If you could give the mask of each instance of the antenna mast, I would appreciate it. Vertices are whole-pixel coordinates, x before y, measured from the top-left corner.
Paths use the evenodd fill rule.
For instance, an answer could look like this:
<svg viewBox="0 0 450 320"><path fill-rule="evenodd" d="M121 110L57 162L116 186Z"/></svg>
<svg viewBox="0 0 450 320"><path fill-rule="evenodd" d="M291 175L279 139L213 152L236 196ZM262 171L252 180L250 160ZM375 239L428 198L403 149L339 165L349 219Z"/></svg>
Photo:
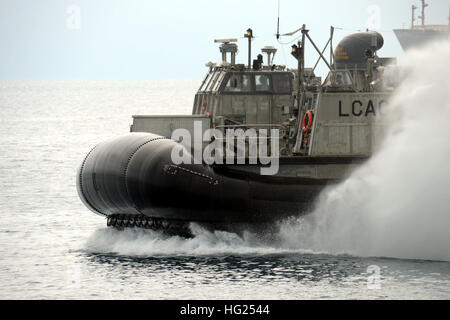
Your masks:
<svg viewBox="0 0 450 320"><path fill-rule="evenodd" d="M418 8L414 5L412 5L412 18L411 25L411 29L414 29L414 23L416 19L415 16L415 10Z"/></svg>
<svg viewBox="0 0 450 320"><path fill-rule="evenodd" d="M251 43L253 38L253 32L251 28L249 28L244 36L244 37L248 38L248 68L250 71L252 67L251 62Z"/></svg>
<svg viewBox="0 0 450 320"><path fill-rule="evenodd" d="M277 27L277 31L276 35L277 41L280 37L279 25L280 19L280 0L278 0L278 12Z"/></svg>
<svg viewBox="0 0 450 320"><path fill-rule="evenodd" d="M422 4L422 9L421 13L422 12L420 17L418 18L422 20L422 27L426 26L425 25L425 8L428 7L428 4L425 3L425 0L421 0Z"/></svg>

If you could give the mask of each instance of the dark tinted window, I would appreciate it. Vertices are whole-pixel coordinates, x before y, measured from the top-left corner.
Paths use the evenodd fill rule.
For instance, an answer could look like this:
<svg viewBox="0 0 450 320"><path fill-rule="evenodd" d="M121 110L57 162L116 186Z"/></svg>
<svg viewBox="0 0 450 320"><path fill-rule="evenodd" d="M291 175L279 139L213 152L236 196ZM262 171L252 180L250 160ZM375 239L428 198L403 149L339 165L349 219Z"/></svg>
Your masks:
<svg viewBox="0 0 450 320"><path fill-rule="evenodd" d="M286 94L291 92L291 78L289 74L272 74L273 86L275 94L276 93L286 93Z"/></svg>
<svg viewBox="0 0 450 320"><path fill-rule="evenodd" d="M206 91L206 89L212 77L213 73L211 71L207 76L199 91Z"/></svg>
<svg viewBox="0 0 450 320"><path fill-rule="evenodd" d="M213 75L213 76L208 85L205 91L211 91L213 90L213 86L215 85L217 80L220 73L219 72L215 72Z"/></svg>
<svg viewBox="0 0 450 320"><path fill-rule="evenodd" d="M219 76L216 81L216 84L215 82L213 89L212 87L212 91L217 91L222 83L223 79L225 75L224 71L223 73L222 71L219 75Z"/></svg>
<svg viewBox="0 0 450 320"><path fill-rule="evenodd" d="M245 74L241 74L235 73L237 74L231 74L224 89L225 92L247 92L251 91L251 85L250 76Z"/></svg>
<svg viewBox="0 0 450 320"><path fill-rule="evenodd" d="M264 74L266 75L255 75L255 87L257 92L266 91L270 91L270 75Z"/></svg>
<svg viewBox="0 0 450 320"><path fill-rule="evenodd" d="M352 86L352 80L350 75L349 72L335 72L334 83L335 86Z"/></svg>

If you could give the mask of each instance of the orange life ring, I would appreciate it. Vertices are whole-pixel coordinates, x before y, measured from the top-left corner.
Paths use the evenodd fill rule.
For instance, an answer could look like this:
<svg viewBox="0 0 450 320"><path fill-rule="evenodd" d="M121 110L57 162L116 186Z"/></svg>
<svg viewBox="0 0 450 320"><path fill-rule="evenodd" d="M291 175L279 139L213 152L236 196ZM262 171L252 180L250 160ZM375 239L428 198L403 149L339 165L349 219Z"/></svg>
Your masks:
<svg viewBox="0 0 450 320"><path fill-rule="evenodd" d="M311 129L313 118L313 114L311 110L307 110L307 111L304 116L302 122L302 128L303 132L307 132ZM308 120L305 119L308 118Z"/></svg>

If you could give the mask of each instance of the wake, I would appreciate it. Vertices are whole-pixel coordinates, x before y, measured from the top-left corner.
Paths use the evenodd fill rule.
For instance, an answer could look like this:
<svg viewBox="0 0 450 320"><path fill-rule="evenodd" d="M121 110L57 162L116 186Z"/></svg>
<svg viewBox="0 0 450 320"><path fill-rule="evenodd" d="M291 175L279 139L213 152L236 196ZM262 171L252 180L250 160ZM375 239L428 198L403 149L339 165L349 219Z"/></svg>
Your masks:
<svg viewBox="0 0 450 320"><path fill-rule="evenodd" d="M442 260L450 261L450 86L449 73L450 42L436 43L430 47L408 52L399 60L400 64L408 70L408 76L402 82L392 99L390 105L390 113L395 120L378 152L362 167L351 175L349 179L334 188L326 190L322 193L314 211L294 224L284 224L280 233L287 247L300 247L332 253L347 253L360 256L378 256L417 259Z"/></svg>

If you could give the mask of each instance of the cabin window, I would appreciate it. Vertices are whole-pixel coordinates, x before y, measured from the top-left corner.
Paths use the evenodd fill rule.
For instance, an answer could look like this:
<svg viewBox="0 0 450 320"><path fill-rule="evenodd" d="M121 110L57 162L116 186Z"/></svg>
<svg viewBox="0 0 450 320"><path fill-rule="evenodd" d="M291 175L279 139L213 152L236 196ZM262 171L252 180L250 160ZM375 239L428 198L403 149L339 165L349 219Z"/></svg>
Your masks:
<svg viewBox="0 0 450 320"><path fill-rule="evenodd" d="M224 89L225 92L250 92L251 90L251 83L250 76L246 74L231 74Z"/></svg>
<svg viewBox="0 0 450 320"><path fill-rule="evenodd" d="M352 80L350 75L349 72L343 72L337 71L339 72L335 72L334 77L334 83L332 83L336 86L352 86Z"/></svg>
<svg viewBox="0 0 450 320"><path fill-rule="evenodd" d="M277 93L282 93L287 94L291 93L291 78L289 74L273 74L272 76L274 92Z"/></svg>
<svg viewBox="0 0 450 320"><path fill-rule="evenodd" d="M219 72L215 72L213 75L212 79L210 81L206 90L207 91L213 91L213 87L214 87L217 81L218 77L220 74Z"/></svg>
<svg viewBox="0 0 450 320"><path fill-rule="evenodd" d="M223 80L225 73L223 72L221 72L218 77L212 90L213 91L218 91Z"/></svg>
<svg viewBox="0 0 450 320"><path fill-rule="evenodd" d="M255 75L255 87L257 92L266 91L270 91L270 76L268 75Z"/></svg>
<svg viewBox="0 0 450 320"><path fill-rule="evenodd" d="M212 77L213 73L211 71L207 76L201 87L199 91L206 91L206 89Z"/></svg>

